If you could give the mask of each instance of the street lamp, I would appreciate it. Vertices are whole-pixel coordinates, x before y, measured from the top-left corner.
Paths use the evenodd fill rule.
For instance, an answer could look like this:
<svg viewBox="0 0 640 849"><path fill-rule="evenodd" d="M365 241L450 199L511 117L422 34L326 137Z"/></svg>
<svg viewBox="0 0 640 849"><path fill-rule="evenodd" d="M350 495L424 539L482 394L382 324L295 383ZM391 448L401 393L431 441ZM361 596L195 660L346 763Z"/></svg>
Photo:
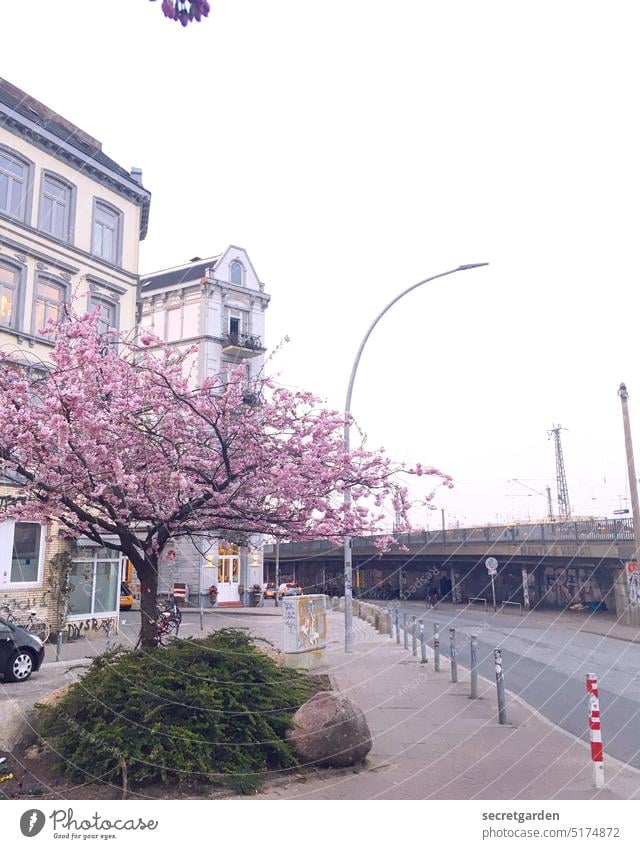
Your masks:
<svg viewBox="0 0 640 849"><path fill-rule="evenodd" d="M380 320L392 306L406 295L421 286L432 281L457 272L487 266L487 262L461 265L450 270L422 280L406 289L390 301L376 317L365 334L357 352L352 368L348 385L345 406L344 442L346 450L350 452L350 425L349 421L353 389L357 371L364 348L372 332ZM352 572L352 560L351 537L344 537L344 578L345 600L345 652L351 652L353 648ZM344 505L346 510L350 508L351 500L350 488L346 487L344 493Z"/></svg>

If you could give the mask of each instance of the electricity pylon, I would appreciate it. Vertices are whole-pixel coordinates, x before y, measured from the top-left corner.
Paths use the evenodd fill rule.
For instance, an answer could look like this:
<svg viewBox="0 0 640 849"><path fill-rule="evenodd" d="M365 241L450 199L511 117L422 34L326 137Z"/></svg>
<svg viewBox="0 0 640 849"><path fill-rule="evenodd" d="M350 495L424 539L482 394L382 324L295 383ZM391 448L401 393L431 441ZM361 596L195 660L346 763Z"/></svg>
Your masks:
<svg viewBox="0 0 640 849"><path fill-rule="evenodd" d="M570 519L571 515L571 510L563 456L561 443L560 432L563 428L558 423L548 432L549 438L554 437L555 445L556 469L557 493L557 498L560 518Z"/></svg>

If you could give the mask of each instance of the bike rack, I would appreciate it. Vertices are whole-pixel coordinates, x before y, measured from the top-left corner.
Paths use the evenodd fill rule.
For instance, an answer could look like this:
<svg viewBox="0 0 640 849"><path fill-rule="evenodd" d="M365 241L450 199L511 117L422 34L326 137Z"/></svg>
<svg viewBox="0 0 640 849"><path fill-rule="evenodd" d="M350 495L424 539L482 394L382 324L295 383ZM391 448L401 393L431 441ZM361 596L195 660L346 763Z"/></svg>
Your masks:
<svg viewBox="0 0 640 849"><path fill-rule="evenodd" d="M503 601L501 604L501 612L505 613L504 612L505 605L509 605L516 606L521 609L520 610L520 615L523 615L523 606L521 603L508 601Z"/></svg>

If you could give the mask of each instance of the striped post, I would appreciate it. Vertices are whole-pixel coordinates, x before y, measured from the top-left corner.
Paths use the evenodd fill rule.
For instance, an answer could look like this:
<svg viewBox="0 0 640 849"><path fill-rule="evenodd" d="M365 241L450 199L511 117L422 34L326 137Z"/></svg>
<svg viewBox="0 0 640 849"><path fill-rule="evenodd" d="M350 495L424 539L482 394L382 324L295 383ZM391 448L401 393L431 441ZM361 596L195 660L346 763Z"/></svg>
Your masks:
<svg viewBox="0 0 640 849"><path fill-rule="evenodd" d="M594 775L594 787L599 788L605 787L604 777L603 748L601 732L601 718L599 700L597 676L591 672L586 675L586 685L589 701L589 725L591 749L591 759L593 763Z"/></svg>

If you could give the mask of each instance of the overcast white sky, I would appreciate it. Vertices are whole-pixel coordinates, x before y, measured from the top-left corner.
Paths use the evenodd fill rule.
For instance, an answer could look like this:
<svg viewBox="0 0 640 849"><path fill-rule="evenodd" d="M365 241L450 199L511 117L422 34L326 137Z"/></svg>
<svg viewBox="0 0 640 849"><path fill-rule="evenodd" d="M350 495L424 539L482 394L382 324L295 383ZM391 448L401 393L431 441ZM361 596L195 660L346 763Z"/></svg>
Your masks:
<svg viewBox="0 0 640 849"><path fill-rule="evenodd" d="M627 381L636 445L640 452L640 370L638 354L638 236L640 193L638 110L637 2L469 0L212 0L210 18L185 30L162 17L157 0L32 0L27 4L1 1L3 34L0 74L103 141L104 151L125 166L139 165L153 197L141 268L144 273L216 253L232 243L246 248L272 299L268 314L268 345L288 334L292 340L278 360L284 383L312 389L341 408L352 361L366 327L385 303L413 282L464 263L489 261L490 268L459 273L414 292L388 314L369 340L355 389L353 411L372 442L400 459L432 463L454 476L458 486L438 499L452 524L544 516L546 500L507 480L516 477L540 492L555 481L555 460L547 429L561 422L571 504L577 514L610 514L627 492L618 384Z"/></svg>

